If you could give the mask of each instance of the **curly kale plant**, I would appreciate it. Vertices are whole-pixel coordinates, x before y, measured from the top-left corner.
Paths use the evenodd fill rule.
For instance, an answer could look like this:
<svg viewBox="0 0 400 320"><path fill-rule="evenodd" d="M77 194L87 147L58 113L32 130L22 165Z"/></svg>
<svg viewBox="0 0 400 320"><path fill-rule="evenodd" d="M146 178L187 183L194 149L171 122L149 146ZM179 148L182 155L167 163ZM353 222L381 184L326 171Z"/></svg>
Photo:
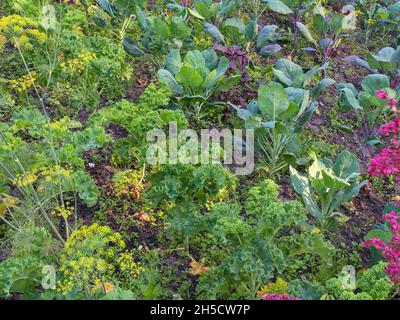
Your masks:
<svg viewBox="0 0 400 320"><path fill-rule="evenodd" d="M125 165L134 161L139 162L143 162L145 158L148 144L146 140L147 133L153 129L163 129L171 122L176 122L179 128L184 128L188 125L185 116L181 110L174 110L163 108L162 107L168 104L172 93L166 85L160 85L150 84L143 93L140 98L138 103L133 103L126 100L122 100L113 106L105 108L101 110L90 118L89 122L97 126L106 127L113 125L121 127L126 133L116 139L113 149L113 162L120 165Z"/></svg>
<svg viewBox="0 0 400 320"><path fill-rule="evenodd" d="M365 271L358 273L355 284L357 285L353 289L345 284L349 281L342 275L330 279L325 283L326 293L321 299L330 299L332 298L340 300L387 300L395 293L395 285L390 281L389 277L385 273L386 262L380 262Z"/></svg>
<svg viewBox="0 0 400 320"><path fill-rule="evenodd" d="M223 253L219 261L201 276L198 288L200 297L209 299L244 298L255 298L257 292L265 282L284 270L288 257L305 253L310 253L319 256L326 263L331 264L333 247L323 239L321 235L308 233L302 226L306 219L305 211L301 203L297 201L281 201L278 197L277 185L272 180L265 180L252 188L247 195L247 199L244 206L248 219L242 218L240 205L236 204L223 203L216 205L214 209L203 217L204 228L215 237L215 244L221 247ZM298 231L307 235L300 240ZM286 232L293 229L292 234Z"/></svg>

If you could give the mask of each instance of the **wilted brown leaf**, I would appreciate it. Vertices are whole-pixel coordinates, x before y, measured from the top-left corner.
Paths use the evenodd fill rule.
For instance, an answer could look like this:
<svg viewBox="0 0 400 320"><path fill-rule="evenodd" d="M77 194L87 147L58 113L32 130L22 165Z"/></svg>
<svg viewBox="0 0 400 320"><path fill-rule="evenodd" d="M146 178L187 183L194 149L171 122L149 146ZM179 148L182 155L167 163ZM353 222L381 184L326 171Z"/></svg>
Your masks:
<svg viewBox="0 0 400 320"><path fill-rule="evenodd" d="M198 262L192 258L192 260L190 264L191 267L189 271L191 275L195 276L200 275L206 273L209 269L209 268L205 266L205 259L203 258Z"/></svg>

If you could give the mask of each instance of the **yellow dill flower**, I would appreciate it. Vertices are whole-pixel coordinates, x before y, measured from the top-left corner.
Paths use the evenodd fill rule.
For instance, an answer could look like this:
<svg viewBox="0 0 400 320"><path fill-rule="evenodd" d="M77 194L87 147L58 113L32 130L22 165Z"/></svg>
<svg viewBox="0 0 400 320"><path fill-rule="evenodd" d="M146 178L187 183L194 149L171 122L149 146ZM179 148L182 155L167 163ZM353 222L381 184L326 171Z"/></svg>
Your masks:
<svg viewBox="0 0 400 320"><path fill-rule="evenodd" d="M69 205L70 206L67 205L63 206L59 206L54 209L51 213L56 216L65 218L66 219L74 214L74 207Z"/></svg>
<svg viewBox="0 0 400 320"><path fill-rule="evenodd" d="M15 198L5 194L3 194L2 196L1 194L0 201L4 202L2 203L0 203L0 216L5 216L6 212L11 208L16 206L18 203L18 199Z"/></svg>
<svg viewBox="0 0 400 320"><path fill-rule="evenodd" d="M22 92L26 91L31 88L37 79L36 73L32 72L31 74L27 74L17 79L12 80L8 80L8 82L11 88L16 90L18 92Z"/></svg>
<svg viewBox="0 0 400 320"><path fill-rule="evenodd" d="M39 25L34 21L28 18L17 15L11 15L0 18L0 35L11 40L14 44L14 45L24 49L29 50L33 49L33 45L32 41L36 41L39 43L43 43L47 38L46 34L41 32L37 29ZM4 39L0 41L4 43Z"/></svg>
<svg viewBox="0 0 400 320"><path fill-rule="evenodd" d="M70 59L66 61L61 63L60 66L63 71L68 73L72 75L75 73L82 74L86 69L89 66L90 62L97 58L96 54L92 52L86 51L84 51L78 55L78 57Z"/></svg>
<svg viewBox="0 0 400 320"><path fill-rule="evenodd" d="M0 52L2 52L7 41L7 38L3 35L0 34Z"/></svg>
<svg viewBox="0 0 400 320"><path fill-rule="evenodd" d="M311 233L316 234L318 234L322 231L318 228L316 227L312 229L311 232Z"/></svg>
<svg viewBox="0 0 400 320"><path fill-rule="evenodd" d="M122 252L117 259L117 263L119 267L122 272L128 272L130 275L135 276L139 275L144 269L140 264L135 262L134 260L133 253L132 251L125 251L127 252Z"/></svg>
<svg viewBox="0 0 400 320"><path fill-rule="evenodd" d="M14 179L14 184L19 187L25 187L32 184L37 181L38 178L36 170L34 170L32 171L27 173L23 175L17 175L15 181Z"/></svg>

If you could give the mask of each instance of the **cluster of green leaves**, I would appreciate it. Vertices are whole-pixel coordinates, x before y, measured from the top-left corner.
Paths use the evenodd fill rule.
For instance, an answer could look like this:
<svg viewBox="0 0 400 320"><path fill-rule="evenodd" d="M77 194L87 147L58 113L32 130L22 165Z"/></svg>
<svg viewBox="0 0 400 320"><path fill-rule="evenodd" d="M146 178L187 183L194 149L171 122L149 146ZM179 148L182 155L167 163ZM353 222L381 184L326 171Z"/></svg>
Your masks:
<svg viewBox="0 0 400 320"><path fill-rule="evenodd" d="M142 161L145 159L148 142L146 140L147 132L153 129L162 129L172 122L176 122L178 128L185 128L188 124L184 114L181 110L174 110L161 107L167 105L172 94L168 87L162 84L150 84L141 96L138 103L132 103L126 100L122 100L111 107L104 108L97 113L92 115L89 122L96 126L105 127L112 125L117 125L123 128L127 132L126 136L120 138L115 141L113 149L113 162L118 165L128 164L134 161Z"/></svg>
<svg viewBox="0 0 400 320"><path fill-rule="evenodd" d="M109 39L96 35L92 37L83 37L73 32L64 32L59 44L62 49L64 56L62 67L58 67L53 71L45 68L51 68L51 66L41 63L37 65L43 68L39 82L41 84L47 82L48 73L52 72L50 88L49 101L65 113L73 114L70 110L76 113L84 107L92 110L98 106L103 99L106 101L112 101L122 96L124 91L133 71L129 63L126 62L126 55L123 49L116 45ZM86 63L82 72L73 69L73 63L70 68L68 63L76 61L74 59L80 60L85 53L91 54L95 55L92 60Z"/></svg>
<svg viewBox="0 0 400 320"><path fill-rule="evenodd" d="M361 85L362 90L358 91L352 83L342 83L338 85L340 92L339 100L338 104L341 111L346 112L353 111L357 118L358 122L361 127L361 131L364 140L363 143L367 146L379 145L379 139L377 135L377 130L390 115L391 111L391 108L388 104L386 99L377 98L376 93L378 90L382 90L388 94L389 99L398 98L398 93L391 89L390 80L388 76L381 74L373 74L367 76L362 80ZM346 126L342 126L341 129L347 132L352 132L352 129ZM367 150L362 150L366 152Z"/></svg>
<svg viewBox="0 0 400 320"><path fill-rule="evenodd" d="M16 175L26 175L33 170L51 166L68 166L73 168L72 179L67 179L62 187L65 192L76 190L82 200L89 206L93 206L97 200L97 188L93 180L85 171L85 163L83 159L83 152L101 147L111 140L101 127L89 127L83 130L79 130L82 126L79 122L71 120L66 117L61 120L52 122L45 116L35 109L25 109L14 114L9 125L1 125L1 146L2 152L0 158L2 170L2 176L10 183L14 183Z"/></svg>
<svg viewBox="0 0 400 320"><path fill-rule="evenodd" d="M166 165L149 175L148 180L151 185L146 195L152 200L154 207L168 207L167 216L170 222L175 238L179 238L181 234L188 238L194 235L198 229L199 210L208 206L212 206L214 202L222 201L234 191L237 183L236 178L229 170L225 169L219 164L213 164L196 166L189 164L180 164L176 165Z"/></svg>
<svg viewBox="0 0 400 320"><path fill-rule="evenodd" d="M310 25L310 29L299 20L296 24L298 29L305 39L307 41L313 45L313 47L307 47L302 49L318 56L320 61L324 63L330 60L335 51L341 43L346 32L355 28L355 10L353 6L347 5L340 10L342 11L337 13L331 12L325 14L321 11L317 12L313 17Z"/></svg>
<svg viewBox="0 0 400 320"><path fill-rule="evenodd" d="M290 173L293 186L296 192L302 197L303 201L311 215L316 218L318 226L325 229L331 225L336 220L340 222L348 221L348 217L338 211L340 206L358 195L359 191L367 182L367 179L359 184L360 169L358 160L350 151L345 150L340 153L337 158L335 163L331 160L326 158L318 159L315 154L312 155L314 162L308 169L308 176L300 174L295 168L290 167Z"/></svg>
<svg viewBox="0 0 400 320"><path fill-rule="evenodd" d="M254 129L257 142L258 151L262 154L261 159L264 169L272 175L286 167L288 163L296 163L296 157L301 151L301 141L298 137L298 133L300 133L313 114L317 107L317 103L310 101L310 91L297 88L289 87L285 89L281 84L273 82L268 85L260 87L258 93L258 101L252 100L245 109L240 108L231 104L235 109L239 117L245 121L245 128ZM284 76L283 72L277 69L277 73L282 80L286 79L288 84L290 80ZM290 82L293 86L297 84Z"/></svg>
<svg viewBox="0 0 400 320"><path fill-rule="evenodd" d="M41 283L43 277L42 268L44 265L52 262L58 249L58 245L50 233L44 227L40 227L30 224L23 227L25 228L15 234L12 244L11 256L0 263L0 297L5 298L9 298L11 294L16 293L21 294L23 298L30 299L39 298L40 294L37 290L37 286Z"/></svg>
<svg viewBox="0 0 400 320"><path fill-rule="evenodd" d="M356 288L352 288L342 285L348 281L343 274L329 280L325 283L326 293L320 298L325 299L333 298L340 300L389 300L395 291L394 284L390 282L389 276L385 274L386 263L381 261L367 270L359 273L356 279Z"/></svg>
<svg viewBox="0 0 400 320"><path fill-rule="evenodd" d="M182 106L193 108L198 121L205 115L201 113L204 106L214 104L209 101L210 97L222 91L227 91L235 85L240 80L240 75L227 76L227 72L229 68L229 61L226 57L219 58L213 49L206 50L201 52L197 50L188 52L182 61L181 55L178 49L171 50L166 59L165 69L160 69L157 73L159 80L167 83L176 96L177 103Z"/></svg>
<svg viewBox="0 0 400 320"><path fill-rule="evenodd" d="M280 58L273 69L273 72L277 82L281 83L286 88L290 88L286 91L292 96L294 96L296 101L302 101L305 95L307 95L314 100L327 88L336 82L331 78L326 77L318 81L318 75L326 68L326 64L321 67L315 66L307 72L304 72L302 67L292 61L282 58Z"/></svg>
<svg viewBox="0 0 400 320"><path fill-rule="evenodd" d="M281 201L278 197L277 185L272 180L266 180L254 186L248 193L244 207L249 218L245 219L241 214L242 207L236 203L220 203L202 217L204 229L215 237L215 245L219 245L223 253L219 261L215 261L210 270L201 276L197 289L199 297L210 299L225 299L244 298L253 299L263 283L283 271L285 267L289 257L310 253L319 257L323 263L330 264L334 248L319 235L311 233L303 226L306 220L305 209L299 201ZM286 232L292 230L291 235Z"/></svg>
<svg viewBox="0 0 400 320"><path fill-rule="evenodd" d="M397 78L400 71L399 65L400 59L400 47L395 48L389 47L384 47L377 54L371 53L367 53L367 60L362 59L356 55L349 56L345 58L345 61L350 62L354 62L359 65L365 68L374 73L380 73L384 75L388 75L392 81Z"/></svg>
<svg viewBox="0 0 400 320"><path fill-rule="evenodd" d="M84 107L92 111L104 99L112 100L121 96L124 90L133 70L130 64L126 62L126 54L122 48L106 37L99 34L91 34L87 24L85 13L80 9L65 9L63 4L56 4L54 11L54 26L48 29L42 26L43 15L41 11L46 9L42 1L20 1L23 5L18 11L23 12L24 16L29 16L40 25L38 30L47 36L45 41L35 46L35 50L26 50L20 48L21 52L15 48L9 51L7 56L14 61L11 65L9 59L1 59L0 66L6 74L12 74L14 79L28 74L33 81L32 87L19 93L19 102L26 104L35 103L36 95L45 96L48 102L63 114L74 116ZM37 6L39 13L30 15L26 13L28 5ZM8 83L1 78L0 86L9 89ZM93 55L85 60L85 55ZM27 93L34 93L28 97Z"/></svg>
<svg viewBox="0 0 400 320"><path fill-rule="evenodd" d="M356 8L360 11L364 18L363 20L364 24L366 42L370 41L370 35L373 33L380 33L379 36L383 36L391 31L394 31L398 29L399 24L397 19L400 13L400 2L392 3L385 1L383 2L375 0L358 0L356 3Z"/></svg>
<svg viewBox="0 0 400 320"><path fill-rule="evenodd" d="M166 17L148 14L142 8L147 5L147 1L133 1L119 0L113 1L103 0L95 1L100 9L107 14L108 18L103 17L101 13L97 14L94 19L97 25L103 28L108 28L115 29L117 38L123 46L127 53L135 57L139 57L145 54L152 54L162 65L163 57L173 48L189 47L192 41L191 36L192 31L184 19L178 16L172 16ZM137 36L134 33L134 24L133 17L135 17L142 33L140 42L136 41Z"/></svg>

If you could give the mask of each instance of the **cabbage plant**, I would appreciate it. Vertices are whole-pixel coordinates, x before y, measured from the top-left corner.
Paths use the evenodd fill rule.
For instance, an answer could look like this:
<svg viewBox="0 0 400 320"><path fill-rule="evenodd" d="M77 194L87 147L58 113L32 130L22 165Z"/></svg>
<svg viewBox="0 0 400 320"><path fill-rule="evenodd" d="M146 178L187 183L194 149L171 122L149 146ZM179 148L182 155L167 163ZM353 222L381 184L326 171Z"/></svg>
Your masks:
<svg viewBox="0 0 400 320"><path fill-rule="evenodd" d="M307 175L300 174L294 167L290 166L290 173L292 184L295 190L302 198L309 212L316 220L319 227L324 230L330 226L336 221L341 222L347 221L348 217L339 211L340 206L357 196L360 190L369 180L360 181L360 173L359 162L355 155L345 149L338 156L335 163L331 160L326 158L318 159L316 155L312 154L314 162L308 169Z"/></svg>
<svg viewBox="0 0 400 320"><path fill-rule="evenodd" d="M159 70L157 74L160 81L165 81L170 87L176 96L176 101L179 105L188 109L195 117L198 122L206 115L203 112L204 107L221 103L209 101L211 97L220 92L226 91L233 87L240 79L240 75L227 76L227 72L230 66L228 59L224 57L219 58L213 49L206 50L201 52L197 50L189 51L182 60L180 50L172 49L166 59L165 67Z"/></svg>

